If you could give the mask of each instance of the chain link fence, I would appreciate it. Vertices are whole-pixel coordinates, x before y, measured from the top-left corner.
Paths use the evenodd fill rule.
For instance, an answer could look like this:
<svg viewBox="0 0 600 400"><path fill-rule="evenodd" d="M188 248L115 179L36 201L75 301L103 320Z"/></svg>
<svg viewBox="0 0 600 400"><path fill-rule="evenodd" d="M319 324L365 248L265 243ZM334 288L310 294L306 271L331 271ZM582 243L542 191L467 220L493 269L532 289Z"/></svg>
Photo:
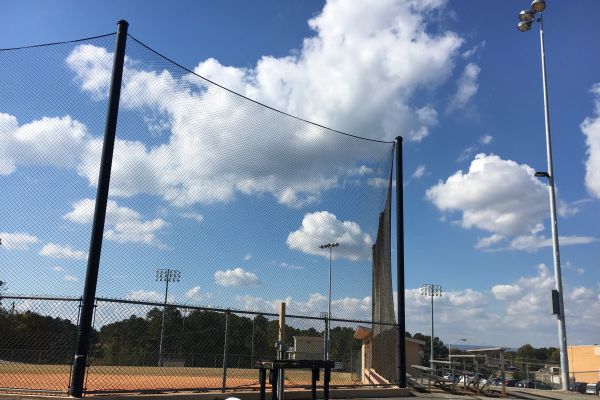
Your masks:
<svg viewBox="0 0 600 400"><path fill-rule="evenodd" d="M98 298L96 302L91 350L85 388L87 393L134 392L193 390L237 390L258 388L258 373L255 367L257 361L275 359L278 330L278 316L274 314L181 305ZM2 298L0 360L0 389L11 391L42 391L64 393L68 391L80 299L6 296ZM347 387L361 386L361 342L353 337L358 326L371 326L371 321L348 321L331 319L331 358L336 363L331 378L331 385ZM286 316L286 359L323 359L325 351L325 336L326 319L317 317ZM286 386L302 388L310 386L311 378L310 371L291 370L286 373ZM159 345L163 336L163 347Z"/></svg>

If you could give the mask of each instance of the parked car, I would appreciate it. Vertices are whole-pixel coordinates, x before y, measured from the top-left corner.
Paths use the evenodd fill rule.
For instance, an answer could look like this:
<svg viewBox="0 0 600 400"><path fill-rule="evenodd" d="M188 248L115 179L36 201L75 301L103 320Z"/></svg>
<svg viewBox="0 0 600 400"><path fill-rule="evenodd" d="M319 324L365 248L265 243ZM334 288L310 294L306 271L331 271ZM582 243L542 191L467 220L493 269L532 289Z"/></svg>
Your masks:
<svg viewBox="0 0 600 400"><path fill-rule="evenodd" d="M516 383L515 387L530 388L534 389L551 390L552 386L543 382L534 380L523 380Z"/></svg>
<svg viewBox="0 0 600 400"><path fill-rule="evenodd" d="M475 375L466 375L466 383L474 383L475 381ZM483 375L484 374L478 374L478 380L480 385L482 385L486 383L487 382ZM459 383L463 383L465 381L465 377L464 375L460 375L458 381Z"/></svg>
<svg viewBox="0 0 600 400"><path fill-rule="evenodd" d="M510 387L514 387L515 385L518 381L515 379L506 379L505 382L505 386ZM494 380L493 378L491 385L497 386L501 386L502 384L502 379L500 378L495 378Z"/></svg>
<svg viewBox="0 0 600 400"><path fill-rule="evenodd" d="M493 386L501 386L502 384L502 379L500 378L495 378L491 380L490 385Z"/></svg>
<svg viewBox="0 0 600 400"><path fill-rule="evenodd" d="M457 382L458 382L461 376L456 374L452 375L451 373L444 375L444 378L452 381L456 383Z"/></svg>
<svg viewBox="0 0 600 400"><path fill-rule="evenodd" d="M600 391L600 382L599 382L595 384L591 383L586 385L586 388L585 393L588 394L598 395Z"/></svg>
<svg viewBox="0 0 600 400"><path fill-rule="evenodd" d="M571 382L569 386L569 390L572 391L578 392L584 394L586 391L587 383L583 382Z"/></svg>

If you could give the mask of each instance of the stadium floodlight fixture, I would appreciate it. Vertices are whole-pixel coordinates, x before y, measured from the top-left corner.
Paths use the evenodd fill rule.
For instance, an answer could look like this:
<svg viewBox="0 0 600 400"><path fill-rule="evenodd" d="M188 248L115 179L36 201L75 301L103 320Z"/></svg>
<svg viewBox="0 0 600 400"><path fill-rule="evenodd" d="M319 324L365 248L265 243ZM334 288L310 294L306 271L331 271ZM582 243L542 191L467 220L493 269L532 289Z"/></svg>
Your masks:
<svg viewBox="0 0 600 400"><path fill-rule="evenodd" d="M562 390L568 390L568 385L569 367L567 349L566 326L564 310L563 291L560 260L559 237L557 223L557 217L554 175L553 169L552 150L550 126L550 119L547 78L545 56L545 49L543 19L541 15L546 9L546 2L543 0L535 0L531 3L530 14L534 15L540 13L539 17L528 22L523 20L523 11L519 16L520 21L518 25L519 30L523 32L528 31L534 21L538 22L540 30L540 42L542 74L542 82L544 105L545 132L546 140L547 170L535 173L535 177L543 177L547 178L550 208L553 258L556 290L558 293L558 333L560 356L560 369Z"/></svg>
<svg viewBox="0 0 600 400"><path fill-rule="evenodd" d="M442 289L441 285L433 284L421 284L420 291L421 295L430 297L431 301L431 329L430 352L430 367L433 367L432 362L434 359L434 320L433 297L442 297Z"/></svg>
<svg viewBox="0 0 600 400"><path fill-rule="evenodd" d="M524 21L520 21L517 26L519 31L524 32L528 31L531 29L532 21L527 21L529 22Z"/></svg>
<svg viewBox="0 0 600 400"><path fill-rule="evenodd" d="M328 303L327 324L326 335L327 333L326 348L326 359L328 360L330 359L331 345L330 335L331 313L332 291L332 252L333 248L338 247L340 243L334 242L329 242L319 246L320 249L329 249L329 290Z"/></svg>
<svg viewBox="0 0 600 400"><path fill-rule="evenodd" d="M543 12L546 8L546 4L545 0L533 0L531 4L531 11L535 12L535 13L539 12Z"/></svg>
<svg viewBox="0 0 600 400"><path fill-rule="evenodd" d="M181 271L167 268L168 269L157 269L155 275L156 281L165 282L165 292L162 317L160 337L159 348L159 352L158 367L163 366L164 337L165 321L165 317L167 304L169 285L170 282L180 282L181 278Z"/></svg>
<svg viewBox="0 0 600 400"><path fill-rule="evenodd" d="M519 20L525 22L532 22L534 19L534 14L529 10L524 10L519 13Z"/></svg>
<svg viewBox="0 0 600 400"><path fill-rule="evenodd" d="M422 284L420 288L421 294L425 296L441 296L442 294L442 289L441 285L433 284Z"/></svg>

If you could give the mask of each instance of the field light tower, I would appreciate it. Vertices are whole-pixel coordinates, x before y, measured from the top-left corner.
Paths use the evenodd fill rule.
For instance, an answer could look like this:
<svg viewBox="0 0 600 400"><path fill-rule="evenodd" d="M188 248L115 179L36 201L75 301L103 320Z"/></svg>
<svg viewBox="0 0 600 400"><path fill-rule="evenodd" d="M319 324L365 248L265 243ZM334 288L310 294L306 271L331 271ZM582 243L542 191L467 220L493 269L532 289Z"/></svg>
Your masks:
<svg viewBox="0 0 600 400"><path fill-rule="evenodd" d="M159 347L159 356L158 365L159 367L163 365L163 342L164 338L165 318L167 303L169 284L169 282L179 282L181 278L181 273L179 270L167 269L156 269L156 281L165 281L165 294L163 306L163 312L162 317L160 338Z"/></svg>
<svg viewBox="0 0 600 400"><path fill-rule="evenodd" d="M330 242L319 246L320 249L329 249L329 289L328 304L327 327L327 337L326 344L327 342L326 355L326 359L330 361L331 351L330 327L331 315L332 288L332 249L339 246L338 242L332 243Z"/></svg>
<svg viewBox="0 0 600 400"><path fill-rule="evenodd" d="M430 363L430 367L433 367L434 353L434 319L433 298L437 296L442 296L442 289L441 285L433 284L421 284L420 291L421 295L431 297L431 332Z"/></svg>
<svg viewBox="0 0 600 400"><path fill-rule="evenodd" d="M558 293L558 308L557 313L560 356L561 382L562 390L568 390L568 379L569 371L565 320L560 259L559 241L557 223L555 192L555 186L553 168L548 95L545 56L544 36L542 12L546 9L546 4L545 0L534 0L529 10L524 10L519 13L519 20L518 27L519 31L524 32L529 31L533 23L538 21L540 29L540 42L544 107L546 138L547 171L538 172L534 173L536 177L547 179L550 204L553 256L556 290Z"/></svg>

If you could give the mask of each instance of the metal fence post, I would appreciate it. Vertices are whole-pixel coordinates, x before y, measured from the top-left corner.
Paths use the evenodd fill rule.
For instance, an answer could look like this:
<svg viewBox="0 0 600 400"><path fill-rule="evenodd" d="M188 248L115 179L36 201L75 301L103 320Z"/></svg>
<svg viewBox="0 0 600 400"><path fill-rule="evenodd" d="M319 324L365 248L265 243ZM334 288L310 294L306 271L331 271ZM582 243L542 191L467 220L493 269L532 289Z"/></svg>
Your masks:
<svg viewBox="0 0 600 400"><path fill-rule="evenodd" d="M229 331L229 322L230 310L228 309L225 314L225 328L224 339L223 362L223 367L222 388L223 393L226 388L227 373L228 357L228 353Z"/></svg>
<svg viewBox="0 0 600 400"><path fill-rule="evenodd" d="M124 62L128 25L127 21L121 20L118 24L115 52L109 98L104 140L101 161L92 231L85 283L77 336L77 340L70 385L69 394L74 397L82 397L83 393L87 360L97 283L108 195L117 121Z"/></svg>

